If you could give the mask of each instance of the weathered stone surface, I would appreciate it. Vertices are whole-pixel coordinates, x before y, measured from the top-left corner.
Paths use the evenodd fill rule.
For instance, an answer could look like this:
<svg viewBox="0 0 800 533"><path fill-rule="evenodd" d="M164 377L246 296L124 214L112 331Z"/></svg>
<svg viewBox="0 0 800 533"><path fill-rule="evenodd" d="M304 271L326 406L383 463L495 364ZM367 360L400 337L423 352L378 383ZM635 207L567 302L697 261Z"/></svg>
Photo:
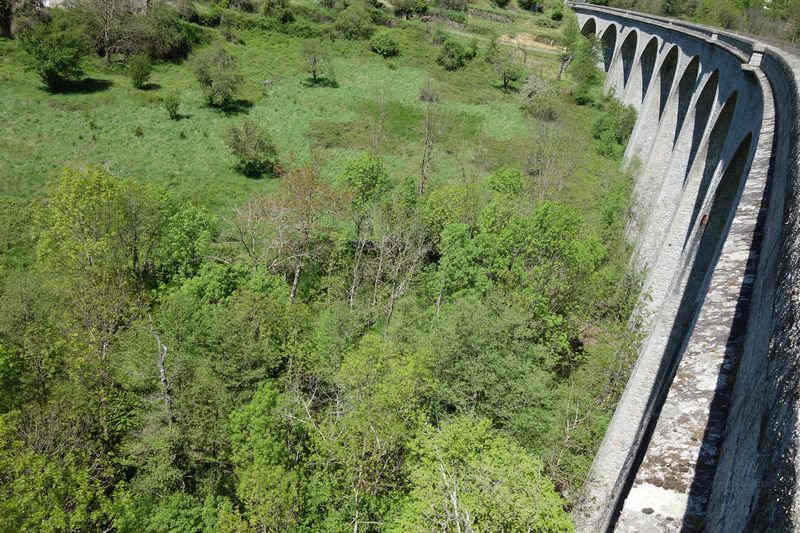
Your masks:
<svg viewBox="0 0 800 533"><path fill-rule="evenodd" d="M649 333L591 471L575 515L580 531L791 531L800 525L800 498L796 497L798 427L797 413L800 379L800 183L798 179L799 92L800 60L791 54L736 35L678 21L580 3L574 6L585 35L595 33L603 45L602 67L607 71L607 89L640 112L625 158L640 161L634 192L636 216L628 231L636 246L635 264L648 269L640 311Z"/></svg>

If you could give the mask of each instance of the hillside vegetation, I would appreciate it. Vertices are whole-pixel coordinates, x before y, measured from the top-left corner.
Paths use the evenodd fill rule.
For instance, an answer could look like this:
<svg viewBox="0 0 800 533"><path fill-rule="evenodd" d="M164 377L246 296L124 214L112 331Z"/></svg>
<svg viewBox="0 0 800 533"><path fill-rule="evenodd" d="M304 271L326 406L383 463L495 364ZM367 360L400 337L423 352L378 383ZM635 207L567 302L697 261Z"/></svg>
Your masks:
<svg viewBox="0 0 800 533"><path fill-rule="evenodd" d="M591 3L685 19L702 24L759 36L768 40L781 40L796 45L800 39L800 3L796 0L595 0Z"/></svg>
<svg viewBox="0 0 800 533"><path fill-rule="evenodd" d="M571 531L569 512L627 377L638 340L628 325L639 288L623 233L629 217L630 178L621 169L621 158L636 115L601 94L596 44L579 35L576 19L559 5L397 1L391 5L232 0L225 2L133 5L122 1L81 0L67 10L1 0L0 87L1 154L0 179L0 531Z"/></svg>

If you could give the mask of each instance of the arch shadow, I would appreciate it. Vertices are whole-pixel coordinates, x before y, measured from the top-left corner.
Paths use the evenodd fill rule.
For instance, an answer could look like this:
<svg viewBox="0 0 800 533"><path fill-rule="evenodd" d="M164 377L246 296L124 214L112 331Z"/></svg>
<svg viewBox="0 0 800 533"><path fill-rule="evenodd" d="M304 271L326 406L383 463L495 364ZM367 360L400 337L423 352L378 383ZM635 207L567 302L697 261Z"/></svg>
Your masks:
<svg viewBox="0 0 800 533"><path fill-rule="evenodd" d="M674 134L673 143L673 148L678 139L691 102L691 99L696 87L700 66L699 56L694 56L684 70L683 74L679 83L677 96L678 102L676 129Z"/></svg>
<svg viewBox="0 0 800 533"><path fill-rule="evenodd" d="M687 161L686 170L683 181L685 185L690 173L702 139L712 112L716 99L719 80L719 70L715 70L710 76L706 82L695 104L694 126L689 157Z"/></svg>
<svg viewBox="0 0 800 533"><path fill-rule="evenodd" d="M648 91L654 70L658 52L658 40L656 37L652 37L641 54L639 61L639 65L641 72L641 94L639 98L639 102L643 102Z"/></svg>
<svg viewBox="0 0 800 533"><path fill-rule="evenodd" d="M690 237L706 195L721 158L722 153L731 131L731 126L736 109L737 99L737 92L734 92L726 101L715 123L710 135L706 152L703 173L695 201L695 205L691 216L684 242L684 248Z"/></svg>
<svg viewBox="0 0 800 533"><path fill-rule="evenodd" d="M659 106L658 119L661 120L665 109L676 74L678 61L678 45L673 45L667 53L659 69Z"/></svg>
<svg viewBox="0 0 800 533"><path fill-rule="evenodd" d="M615 24L610 24L603 33L601 40L601 44L604 67L606 72L609 72L616 48L617 36L617 28Z"/></svg>
<svg viewBox="0 0 800 533"><path fill-rule="evenodd" d="M623 88L627 87L628 82L634 65L635 55L638 44L638 32L631 29L620 47L619 60L621 62L623 78Z"/></svg>

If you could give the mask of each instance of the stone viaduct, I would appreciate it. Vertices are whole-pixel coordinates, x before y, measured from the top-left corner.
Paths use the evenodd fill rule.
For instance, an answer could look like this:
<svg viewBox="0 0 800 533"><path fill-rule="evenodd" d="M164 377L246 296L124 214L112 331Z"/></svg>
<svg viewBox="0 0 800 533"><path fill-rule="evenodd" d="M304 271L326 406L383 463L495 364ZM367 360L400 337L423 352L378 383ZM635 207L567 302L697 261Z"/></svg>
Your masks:
<svg viewBox="0 0 800 533"><path fill-rule="evenodd" d="M599 39L607 89L640 113L625 155L637 174L634 187L635 215L628 232L636 246L634 261L647 270L640 316L647 333L631 376L588 477L582 499L574 512L579 531L800 531L800 496L795 491L798 475L800 361L800 191L798 149L800 130L800 59L790 53L741 36L673 20L585 4L573 4L584 35Z"/></svg>

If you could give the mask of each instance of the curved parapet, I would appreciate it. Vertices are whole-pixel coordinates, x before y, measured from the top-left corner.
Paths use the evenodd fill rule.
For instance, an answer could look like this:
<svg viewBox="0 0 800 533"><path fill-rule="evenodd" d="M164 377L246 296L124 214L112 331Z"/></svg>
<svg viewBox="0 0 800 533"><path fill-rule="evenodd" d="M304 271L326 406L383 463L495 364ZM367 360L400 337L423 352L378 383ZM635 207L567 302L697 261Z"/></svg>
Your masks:
<svg viewBox="0 0 800 533"><path fill-rule="evenodd" d="M647 272L640 312L647 335L630 378L590 472L575 518L580 531L789 531L800 527L800 495L796 495L800 356L800 190L798 157L800 60L789 53L740 36L679 21L586 4L574 4L583 35L598 37L607 90L640 113L626 152L626 160L639 160L634 190L634 219L628 231L635 244L635 264Z"/></svg>

